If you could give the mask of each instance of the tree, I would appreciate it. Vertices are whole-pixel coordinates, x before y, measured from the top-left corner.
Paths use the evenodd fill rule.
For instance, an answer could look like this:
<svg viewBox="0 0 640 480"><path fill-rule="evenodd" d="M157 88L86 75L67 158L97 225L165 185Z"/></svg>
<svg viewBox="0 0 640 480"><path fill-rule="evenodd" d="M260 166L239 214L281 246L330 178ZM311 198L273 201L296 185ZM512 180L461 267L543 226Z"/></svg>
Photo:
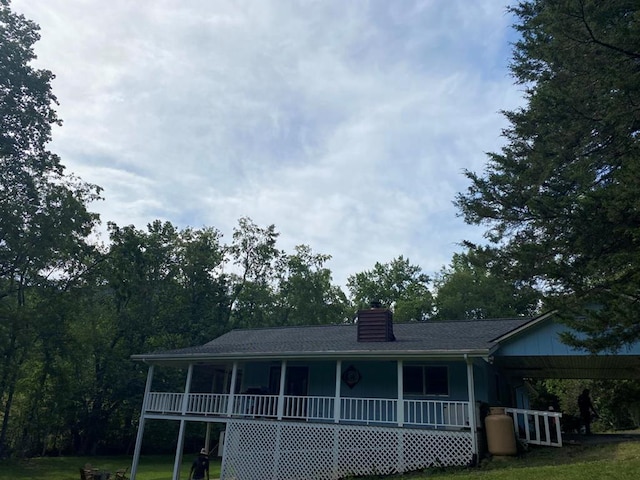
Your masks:
<svg viewBox="0 0 640 480"><path fill-rule="evenodd" d="M482 262L482 257L473 252L454 254L450 266L442 269L435 281L436 293L436 319L479 319L526 315L533 315L537 312L540 294L528 284L503 278L491 271L490 266Z"/></svg>
<svg viewBox="0 0 640 480"><path fill-rule="evenodd" d="M394 317L397 321L422 321L427 319L431 316L433 308L433 298L429 288L430 278L424 274L419 266L413 265L402 255L388 263L384 264L377 262L372 270L359 273L348 277L347 284L355 308L368 308L374 302L379 302L383 305L393 307Z"/></svg>
<svg viewBox="0 0 640 480"><path fill-rule="evenodd" d="M278 283L277 290L277 324L282 325L301 325L342 323L348 315L347 310L348 303L346 297L340 288L331 284L331 271L323 265L330 259L330 255L314 254L309 246L301 245L295 247L295 253L290 255L284 255L278 263L277 270Z"/></svg>
<svg viewBox="0 0 640 480"><path fill-rule="evenodd" d="M241 328L264 326L271 326L277 323L275 319L276 274L275 266L284 253L276 248L277 239L279 235L274 224L262 229L250 219L245 217L238 220L238 227L234 229L232 244L227 248L232 260L238 269L238 273L230 275L230 323L237 328Z"/></svg>
<svg viewBox="0 0 640 480"><path fill-rule="evenodd" d="M8 0L0 0L0 359L0 409L3 413L0 431L0 455L7 449L6 440L12 406L19 380L24 373L23 366L33 352L38 318L28 304L29 291L48 281L47 277L56 272L54 278L65 279L65 269L73 263L78 256L89 249L86 239L99 217L87 211L87 204L98 197L99 188L64 174L64 169L58 157L46 149L46 145L51 139L51 126L60 123L53 107L57 102L50 85L53 76L51 72L32 68L29 63L34 59L33 44L39 39L38 28L34 23L12 12Z"/></svg>
<svg viewBox="0 0 640 480"><path fill-rule="evenodd" d="M467 222L485 225L495 260L506 276L531 282L547 294L549 304L558 306L569 324L588 335L584 340L567 336L567 341L594 351L618 347L640 339L640 106L640 24L638 20L640 4L626 0L526 0L510 9L518 19L515 29L522 35L515 45L511 70L517 82L525 87L526 107L505 113L510 125L503 133L507 143L500 153L492 153L482 175L467 171L471 186L457 197L456 202Z"/></svg>
<svg viewBox="0 0 640 480"><path fill-rule="evenodd" d="M311 248L305 245L296 246L294 254L287 254L277 247L278 233L273 225L264 228L257 225L250 218L239 218L238 227L234 229L232 244L226 250L236 269L234 273L229 275L228 282L230 305L229 323L235 328L263 327L272 326L333 323L341 322L346 316L347 301L343 292L337 287L331 284L331 271L323 265L330 259L328 255L314 254Z"/></svg>

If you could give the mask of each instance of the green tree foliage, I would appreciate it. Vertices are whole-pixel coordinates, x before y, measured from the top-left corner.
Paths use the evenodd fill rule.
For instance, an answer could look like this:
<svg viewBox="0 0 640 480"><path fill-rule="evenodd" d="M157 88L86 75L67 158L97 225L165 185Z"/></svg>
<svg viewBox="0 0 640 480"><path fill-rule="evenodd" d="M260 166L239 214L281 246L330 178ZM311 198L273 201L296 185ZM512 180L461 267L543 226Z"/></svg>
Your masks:
<svg viewBox="0 0 640 480"><path fill-rule="evenodd" d="M225 331L228 318L227 277L223 273L225 247L220 244L220 232L211 228L196 230L189 228L179 231L169 222L157 221L148 225L147 231L137 230L132 226L120 227L110 223L110 248L103 271L114 294L114 304L120 331L125 332L136 348L155 348L154 342L159 342L158 347L167 348L184 346L195 343L203 343Z"/></svg>
<svg viewBox="0 0 640 480"><path fill-rule="evenodd" d="M142 399L145 375L144 368L128 359L131 354L160 349L177 348L207 342L227 329L227 303L225 277L221 272L225 249L219 242L220 234L211 228L177 230L171 223L155 221L144 230L110 224L110 247L84 276L82 288L75 292L73 309L67 312L70 327L65 342L69 347L65 359L65 373L59 377L59 388L67 392L64 409L58 417L66 427L57 429L57 436L47 442L44 448L52 449L56 442L64 451L91 454L110 448L132 447L136 432L135 423ZM184 380L177 372L160 372L156 381L172 389L180 389ZM69 377L75 380L68 386Z"/></svg>
<svg viewBox="0 0 640 480"><path fill-rule="evenodd" d="M567 339L593 351L620 346L640 339L640 113L640 3L626 0L528 0L510 9L519 18L515 28L522 36L515 46L511 69L517 82L525 87L526 107L505 113L511 124L503 133L507 143L500 153L493 153L483 174L465 172L472 183L468 190L457 197L457 204L468 223L485 224L497 263L507 277L533 282L559 305L571 325L587 334L587 340Z"/></svg>
<svg viewBox="0 0 640 480"><path fill-rule="evenodd" d="M432 315L434 306L432 294L429 289L430 278L424 274L419 266L410 264L410 260L400 256L387 264L376 263L372 270L359 273L348 277L347 284L355 309L368 308L372 302L379 302L384 306L393 307L394 319L399 322L412 321L422 321L427 319Z"/></svg>
<svg viewBox="0 0 640 480"><path fill-rule="evenodd" d="M302 245L295 247L295 254L282 256L277 266L278 288L277 292L278 314L278 323L282 325L303 325L340 323L347 318L348 303L346 297L340 288L331 284L331 271L323 265L330 259L330 255L314 254L309 246Z"/></svg>
<svg viewBox="0 0 640 480"><path fill-rule="evenodd" d="M496 273L491 271L488 265L482 261L482 257L473 252L454 254L451 264L447 267L442 269L434 282L436 291L436 318L441 320L500 318L514 316L528 316L533 315L537 312L540 294L529 285L503 278Z"/></svg>
<svg viewBox="0 0 640 480"><path fill-rule="evenodd" d="M46 347L38 341L44 315L35 307L40 295L31 291L41 286L63 285L68 278L68 270L77 265L78 258L89 250L85 240L98 218L87 210L86 205L98 197L99 189L65 174L60 159L45 148L51 137L51 127L60 123L53 107L57 102L50 85L53 76L50 71L31 68L30 63L34 58L33 45L39 39L38 28L34 23L12 12L8 0L0 0L0 406L2 425L0 429L0 456L7 448L7 437L13 402L21 397L17 388L28 373L24 370L33 355L47 355Z"/></svg>
<svg viewBox="0 0 640 480"><path fill-rule="evenodd" d="M594 424L594 428L599 431L612 430L634 429L640 427L640 404L638 400L640 393L640 382L631 380L569 380L549 379L536 382L534 387L541 393L541 397L546 399L548 404L557 403L554 408L559 408L563 414L579 418L580 414L577 402L578 395L586 388L590 390L590 396L599 416ZM538 408L545 409L545 404L539 404Z"/></svg>
<svg viewBox="0 0 640 480"><path fill-rule="evenodd" d="M237 272L230 275L230 321L232 326L236 328L244 328L274 325L275 266L282 255L281 251L277 249L276 245L279 234L273 225L263 228L254 223L251 219L245 217L238 220L238 226L234 229L232 244L227 248Z"/></svg>
<svg viewBox="0 0 640 480"><path fill-rule="evenodd" d="M234 328L242 328L291 325L339 323L346 317L347 300L340 288L331 284L331 271L324 266L331 256L313 253L310 247L303 245L295 247L295 253L289 255L276 247L279 234L273 224L265 228L256 225L250 218L241 218L234 230L232 243L226 250L235 268L235 272L229 275L229 323Z"/></svg>

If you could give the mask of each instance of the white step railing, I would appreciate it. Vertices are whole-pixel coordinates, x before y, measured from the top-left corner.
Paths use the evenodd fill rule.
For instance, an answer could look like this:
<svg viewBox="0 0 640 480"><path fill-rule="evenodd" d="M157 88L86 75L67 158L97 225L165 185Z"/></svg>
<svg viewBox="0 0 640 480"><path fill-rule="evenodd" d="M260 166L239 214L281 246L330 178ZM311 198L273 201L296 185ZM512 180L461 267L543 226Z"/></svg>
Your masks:
<svg viewBox="0 0 640 480"><path fill-rule="evenodd" d="M505 412L513 417L516 437L529 444L558 447L562 447L562 438L560 420L562 413L550 411L541 411L509 408L505 408Z"/></svg>
<svg viewBox="0 0 640 480"><path fill-rule="evenodd" d="M285 396L282 412L278 411L279 395L245 394L234 394L231 414L236 417L255 418L277 418L280 412L281 418L333 422L335 418L335 398L320 396ZM404 409L404 424L415 426L427 426L435 428L459 428L468 426L469 412L468 402L405 399L403 403ZM373 424L397 424L398 399L341 397L339 422ZM189 393L186 414L227 416L230 394ZM173 414L182 414L183 393L151 392L148 397L146 411L150 413Z"/></svg>

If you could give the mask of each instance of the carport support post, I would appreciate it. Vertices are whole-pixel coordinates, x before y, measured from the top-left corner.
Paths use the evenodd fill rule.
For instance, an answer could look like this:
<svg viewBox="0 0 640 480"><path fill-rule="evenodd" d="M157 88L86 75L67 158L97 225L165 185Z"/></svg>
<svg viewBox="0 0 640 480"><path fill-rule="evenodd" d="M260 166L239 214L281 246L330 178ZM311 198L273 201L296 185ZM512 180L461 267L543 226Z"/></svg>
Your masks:
<svg viewBox="0 0 640 480"><path fill-rule="evenodd" d="M186 422L184 418L186 414L187 410L193 370L193 364L189 364L183 400L181 410L181 416L179 432L174 465L173 480L179 480L180 476L180 467L182 462L184 442L184 438Z"/></svg>
<svg viewBox="0 0 640 480"><path fill-rule="evenodd" d="M477 432L477 427L475 394L473 360L465 354L465 358L467 366L468 393L469 403L469 425L471 430L472 440L472 450L476 460L478 459L479 451L478 453Z"/></svg>
<svg viewBox="0 0 640 480"><path fill-rule="evenodd" d="M134 452L130 473L131 480L135 480L140 455L145 423L145 416L148 403L148 400L151 388L154 371L154 365L150 365L148 371L144 395L141 410Z"/></svg>

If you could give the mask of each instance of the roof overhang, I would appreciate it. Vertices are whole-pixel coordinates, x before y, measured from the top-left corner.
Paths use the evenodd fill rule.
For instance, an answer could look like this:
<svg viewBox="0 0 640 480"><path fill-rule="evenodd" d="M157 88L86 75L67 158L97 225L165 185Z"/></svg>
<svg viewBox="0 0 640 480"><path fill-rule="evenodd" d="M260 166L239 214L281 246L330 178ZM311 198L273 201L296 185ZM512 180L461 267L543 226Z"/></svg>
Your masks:
<svg viewBox="0 0 640 480"><path fill-rule="evenodd" d="M494 365L508 375L525 378L537 378L546 379L550 378L567 379L640 379L640 356L634 355L564 355L562 356L515 356L503 357L497 356L492 359Z"/></svg>
<svg viewBox="0 0 640 480"><path fill-rule="evenodd" d="M310 360L314 361L323 360L383 360L387 361L404 360L421 360L426 359L437 360L463 360L467 358L482 358L487 360L490 352L486 349L479 350L463 350L453 351L449 350L433 351L400 351L396 350L388 351L370 350L307 352L266 352L249 354L245 353L228 353L222 354L190 353L144 354L132 355L130 359L150 364L178 366L192 364L205 364L226 363L236 361L265 361L288 360Z"/></svg>

